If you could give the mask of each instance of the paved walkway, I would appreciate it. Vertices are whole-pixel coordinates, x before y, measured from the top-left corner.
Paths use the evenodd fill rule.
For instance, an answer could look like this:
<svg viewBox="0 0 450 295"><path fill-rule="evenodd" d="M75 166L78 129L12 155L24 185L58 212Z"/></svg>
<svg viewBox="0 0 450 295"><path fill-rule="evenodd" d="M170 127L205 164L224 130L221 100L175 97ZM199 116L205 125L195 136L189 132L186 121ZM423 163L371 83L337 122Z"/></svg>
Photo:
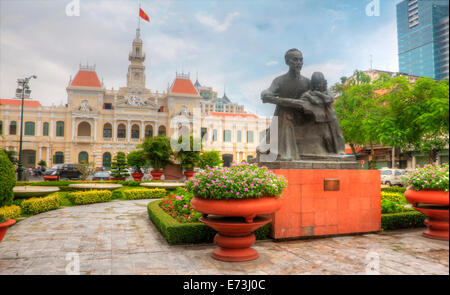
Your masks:
<svg viewBox="0 0 450 295"><path fill-rule="evenodd" d="M148 200L121 201L65 208L37 215L26 219L10 228L0 246L0 274L66 274L66 269L71 273L77 254L79 258L79 269L81 274L365 274L370 265L382 274L449 274L449 246L448 242L427 239L421 236L421 229L396 231L358 236L345 236L322 239L301 240L285 242L257 241L254 247L260 252L260 258L249 262L227 263L215 260L209 254L214 246L212 244L176 246L169 246L147 216L146 207Z"/></svg>

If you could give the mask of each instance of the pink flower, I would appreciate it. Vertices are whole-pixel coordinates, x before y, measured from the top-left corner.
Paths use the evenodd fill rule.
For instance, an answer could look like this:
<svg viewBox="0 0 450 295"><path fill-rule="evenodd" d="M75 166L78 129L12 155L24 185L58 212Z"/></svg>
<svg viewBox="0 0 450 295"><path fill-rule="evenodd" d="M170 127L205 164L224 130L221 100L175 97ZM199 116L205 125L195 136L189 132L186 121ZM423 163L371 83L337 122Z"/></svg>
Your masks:
<svg viewBox="0 0 450 295"><path fill-rule="evenodd" d="M176 196L176 199L179 200L183 198L182 196Z"/></svg>

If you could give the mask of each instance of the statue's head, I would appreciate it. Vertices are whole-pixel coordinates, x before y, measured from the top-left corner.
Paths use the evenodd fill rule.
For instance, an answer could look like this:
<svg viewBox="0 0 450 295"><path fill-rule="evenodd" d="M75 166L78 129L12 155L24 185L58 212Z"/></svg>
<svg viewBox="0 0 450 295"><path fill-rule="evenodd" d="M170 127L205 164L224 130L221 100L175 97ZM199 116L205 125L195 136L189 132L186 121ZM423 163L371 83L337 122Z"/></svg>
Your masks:
<svg viewBox="0 0 450 295"><path fill-rule="evenodd" d="M312 90L325 91L327 90L327 81L326 81L324 76L323 73L319 72L315 72L312 74L311 81L311 88Z"/></svg>
<svg viewBox="0 0 450 295"><path fill-rule="evenodd" d="M303 57L301 51L297 49L294 48L289 50L285 53L285 61L286 63L292 71L293 70L299 71L302 69L303 63Z"/></svg>

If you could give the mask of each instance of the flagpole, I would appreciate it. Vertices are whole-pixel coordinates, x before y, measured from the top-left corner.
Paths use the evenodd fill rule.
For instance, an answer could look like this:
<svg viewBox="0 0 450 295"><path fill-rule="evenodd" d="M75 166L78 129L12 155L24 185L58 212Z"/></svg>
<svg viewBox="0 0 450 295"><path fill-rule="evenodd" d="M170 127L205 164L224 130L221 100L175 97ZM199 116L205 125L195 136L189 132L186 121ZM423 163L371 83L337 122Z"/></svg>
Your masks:
<svg viewBox="0 0 450 295"><path fill-rule="evenodd" d="M138 21L138 27L140 31L140 21L141 17L140 16L141 4L139 0L139 6Z"/></svg>

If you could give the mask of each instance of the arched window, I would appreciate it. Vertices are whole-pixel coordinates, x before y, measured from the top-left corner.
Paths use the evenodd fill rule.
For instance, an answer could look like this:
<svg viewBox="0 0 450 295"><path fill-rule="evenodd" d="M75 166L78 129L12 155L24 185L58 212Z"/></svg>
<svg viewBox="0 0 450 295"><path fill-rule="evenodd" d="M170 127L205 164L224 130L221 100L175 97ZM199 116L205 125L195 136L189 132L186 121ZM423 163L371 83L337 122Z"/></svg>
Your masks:
<svg viewBox="0 0 450 295"><path fill-rule="evenodd" d="M135 125L132 125L131 132L131 138L134 139L139 139L140 135L139 132L140 134L140 129L138 125L137 124L133 124Z"/></svg>
<svg viewBox="0 0 450 295"><path fill-rule="evenodd" d="M91 136L91 126L88 122L84 121L85 122L81 122L78 126L78 129L77 136Z"/></svg>
<svg viewBox="0 0 450 295"><path fill-rule="evenodd" d="M43 136L48 136L49 134L49 124L48 122L44 122L43 125Z"/></svg>
<svg viewBox="0 0 450 295"><path fill-rule="evenodd" d="M158 135L166 135L166 129L164 125L160 125L162 126L159 126L158 131Z"/></svg>
<svg viewBox="0 0 450 295"><path fill-rule="evenodd" d="M16 121L12 121L10 124L9 129L9 134L12 135L16 135L17 131L17 125Z"/></svg>
<svg viewBox="0 0 450 295"><path fill-rule="evenodd" d="M28 136L34 136L35 134L35 123L33 122L25 122L25 135Z"/></svg>
<svg viewBox="0 0 450 295"><path fill-rule="evenodd" d="M103 132L103 137L106 138L112 138L112 125L110 123L106 123L105 125L104 123Z"/></svg>
<svg viewBox="0 0 450 295"><path fill-rule="evenodd" d="M61 137L65 136L64 135L64 121L57 121L56 124L56 136Z"/></svg>
<svg viewBox="0 0 450 295"><path fill-rule="evenodd" d="M148 137L153 137L153 129L152 125L149 125L145 126L145 135L146 139Z"/></svg>
<svg viewBox="0 0 450 295"><path fill-rule="evenodd" d="M109 152L105 152L103 155L103 158L102 165L106 170L110 170L111 166L111 154Z"/></svg>
<svg viewBox="0 0 450 295"><path fill-rule="evenodd" d="M64 162L64 153L60 151L57 152L56 151L53 157L53 164L63 164Z"/></svg>
<svg viewBox="0 0 450 295"><path fill-rule="evenodd" d="M78 162L81 164L88 164L89 162L89 156L87 152L83 151L84 152L80 152L78 156Z"/></svg>
<svg viewBox="0 0 450 295"><path fill-rule="evenodd" d="M0 135L4 134L3 133L3 121L0 121Z"/></svg>
<svg viewBox="0 0 450 295"><path fill-rule="evenodd" d="M117 137L120 138L125 138L126 136L126 128L125 124L122 123L118 125L117 133Z"/></svg>

